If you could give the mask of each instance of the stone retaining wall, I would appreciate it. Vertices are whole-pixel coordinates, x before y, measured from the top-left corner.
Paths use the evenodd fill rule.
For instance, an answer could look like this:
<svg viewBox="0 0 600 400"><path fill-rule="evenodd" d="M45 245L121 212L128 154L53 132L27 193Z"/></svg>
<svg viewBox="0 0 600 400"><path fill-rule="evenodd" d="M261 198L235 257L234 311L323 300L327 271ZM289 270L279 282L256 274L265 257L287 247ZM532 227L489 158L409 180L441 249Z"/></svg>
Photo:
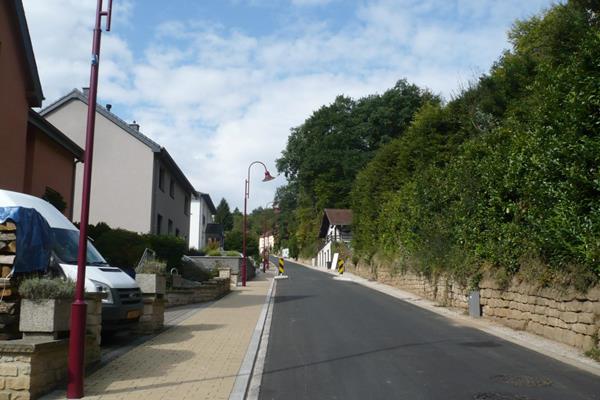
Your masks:
<svg viewBox="0 0 600 400"><path fill-rule="evenodd" d="M167 290L166 296L166 306L167 308L175 306L210 301L216 300L230 292L230 278L215 278L208 281L204 282L199 286L181 289L175 288Z"/></svg>
<svg viewBox="0 0 600 400"><path fill-rule="evenodd" d="M532 285L514 281L507 288L503 288L490 279L484 279L480 284L480 298L482 315L512 328L531 332L584 350L588 350L599 345L598 340L600 333L600 287L593 288L584 294L571 289L539 288ZM349 271L365 278L379 281L440 303L445 306L468 310L467 300L468 292L467 288L443 277L433 280L411 272L395 273L380 268L375 272L369 267L362 266L358 268L349 264Z"/></svg>
<svg viewBox="0 0 600 400"><path fill-rule="evenodd" d="M143 313L139 321L137 332L141 334L149 334L159 332L164 326L164 321L165 299L163 295L148 294L144 294L143 297L144 306Z"/></svg>
<svg viewBox="0 0 600 400"><path fill-rule="evenodd" d="M35 399L55 388L57 384L66 381L67 370L68 340L39 339L25 339L0 341L0 400L24 400ZM86 350L85 359L86 365L96 362L99 355L95 351L95 338L88 334L86 338Z"/></svg>

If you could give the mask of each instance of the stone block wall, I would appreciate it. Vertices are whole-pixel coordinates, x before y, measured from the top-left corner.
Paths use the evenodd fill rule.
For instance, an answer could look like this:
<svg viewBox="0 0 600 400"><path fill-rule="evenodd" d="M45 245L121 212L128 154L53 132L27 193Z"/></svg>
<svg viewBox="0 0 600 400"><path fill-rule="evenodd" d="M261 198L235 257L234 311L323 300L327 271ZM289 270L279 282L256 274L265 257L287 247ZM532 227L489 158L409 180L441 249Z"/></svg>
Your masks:
<svg viewBox="0 0 600 400"><path fill-rule="evenodd" d="M553 340L586 350L599 346L598 339L600 335L600 287L591 288L587 293L580 293L573 289L541 288L514 280L506 289L489 279L485 279L479 284L482 315L515 329L528 331ZM349 271L357 275L396 287L437 302L443 305L468 310L467 300L469 292L466 287L460 285L448 278L440 277L435 280L410 272L395 273L381 268L374 273L370 267L349 265Z"/></svg>
<svg viewBox="0 0 600 400"><path fill-rule="evenodd" d="M68 340L36 339L19 339L21 340L0 341L0 400L24 400L35 399L52 390L59 384L66 382L67 372ZM86 348L85 361L87 366L95 361L94 346L94 340L93 336L86 336Z"/></svg>
<svg viewBox="0 0 600 400"><path fill-rule="evenodd" d="M214 278L201 284L201 285L184 289L173 289L167 290L166 299L166 307L196 303L216 300L230 292L230 278Z"/></svg>
<svg viewBox="0 0 600 400"><path fill-rule="evenodd" d="M481 302L483 315L516 329L528 331L581 349L588 350L598 345L597 341L600 334L600 287L593 288L584 294L571 289L539 288L521 283L514 283L505 289L501 288L491 280L484 280L480 285Z"/></svg>
<svg viewBox="0 0 600 400"><path fill-rule="evenodd" d="M161 295L145 294L143 299L144 303L143 315L140 318L137 331L142 334L148 334L155 333L161 330L164 326L165 298Z"/></svg>

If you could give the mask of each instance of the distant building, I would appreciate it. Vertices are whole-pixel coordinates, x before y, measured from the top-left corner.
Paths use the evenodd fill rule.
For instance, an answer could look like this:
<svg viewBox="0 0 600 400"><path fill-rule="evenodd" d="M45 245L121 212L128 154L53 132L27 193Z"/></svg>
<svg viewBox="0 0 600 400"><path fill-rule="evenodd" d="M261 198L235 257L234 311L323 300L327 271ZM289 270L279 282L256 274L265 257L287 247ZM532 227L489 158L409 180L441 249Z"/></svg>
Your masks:
<svg viewBox="0 0 600 400"><path fill-rule="evenodd" d="M97 104L90 210L90 224L96 224L103 221L113 228L120 228L141 233L148 233L174 235L183 238L187 241L190 229L190 209L192 196L196 191L166 149L141 133L139 124L133 123L129 124L118 117L106 107ZM88 90L74 90L42 110L41 114L61 130L76 143L83 146L85 141L88 100ZM76 170L74 220L78 221L82 185L83 165L79 164Z"/></svg>
<svg viewBox="0 0 600 400"><path fill-rule="evenodd" d="M195 192L192 197L190 221L189 246L191 248L195 248L199 250L204 248L208 245L206 231L207 226L213 222L216 209L209 194L199 192Z"/></svg>
<svg viewBox="0 0 600 400"><path fill-rule="evenodd" d="M213 243L217 243L219 248L224 248L224 230L222 225L217 223L208 223L205 230L207 245L209 245Z"/></svg>
<svg viewBox="0 0 600 400"><path fill-rule="evenodd" d="M352 237L351 231L352 219L352 211L348 209L324 209L322 221L318 238L323 239L323 245L317 255L317 265L321 267L329 267L333 259L333 253L332 244L338 242L350 244Z"/></svg>
<svg viewBox="0 0 600 400"><path fill-rule="evenodd" d="M5 0L0 2L0 169L0 188L53 199L55 204L67 217L72 217L74 188L75 163L82 160L83 150L58 129L30 108L40 107L44 98L24 12L21 0Z"/></svg>
<svg viewBox="0 0 600 400"><path fill-rule="evenodd" d="M273 232L269 231L259 237L259 252L261 255L266 248L269 252L274 248L275 242L275 238L273 234Z"/></svg>

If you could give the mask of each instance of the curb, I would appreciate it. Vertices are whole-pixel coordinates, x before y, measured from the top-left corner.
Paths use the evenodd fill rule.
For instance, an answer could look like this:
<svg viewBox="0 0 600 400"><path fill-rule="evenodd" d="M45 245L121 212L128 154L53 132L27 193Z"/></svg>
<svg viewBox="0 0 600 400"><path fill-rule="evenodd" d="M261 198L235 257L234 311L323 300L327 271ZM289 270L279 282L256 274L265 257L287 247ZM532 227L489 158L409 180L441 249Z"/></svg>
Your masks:
<svg viewBox="0 0 600 400"><path fill-rule="evenodd" d="M275 279L272 280L262 308L248 348L245 356L234 383L232 391L229 397L229 400L244 400L247 396L256 361L263 332L267 318L269 306L270 306L275 284Z"/></svg>

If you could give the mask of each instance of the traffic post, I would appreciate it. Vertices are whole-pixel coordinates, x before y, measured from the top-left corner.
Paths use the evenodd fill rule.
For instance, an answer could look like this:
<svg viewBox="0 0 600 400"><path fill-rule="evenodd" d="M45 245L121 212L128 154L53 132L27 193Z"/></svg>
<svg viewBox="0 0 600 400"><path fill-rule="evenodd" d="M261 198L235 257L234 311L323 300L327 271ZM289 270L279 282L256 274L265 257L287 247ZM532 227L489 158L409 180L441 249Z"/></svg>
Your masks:
<svg viewBox="0 0 600 400"><path fill-rule="evenodd" d="M277 279L287 279L288 277L289 276L285 275L285 263L284 258L280 257L278 260L278 275L274 278Z"/></svg>
<svg viewBox="0 0 600 400"><path fill-rule="evenodd" d="M341 257L338 261L337 266L338 273L342 276L345 270L344 263L344 261Z"/></svg>

